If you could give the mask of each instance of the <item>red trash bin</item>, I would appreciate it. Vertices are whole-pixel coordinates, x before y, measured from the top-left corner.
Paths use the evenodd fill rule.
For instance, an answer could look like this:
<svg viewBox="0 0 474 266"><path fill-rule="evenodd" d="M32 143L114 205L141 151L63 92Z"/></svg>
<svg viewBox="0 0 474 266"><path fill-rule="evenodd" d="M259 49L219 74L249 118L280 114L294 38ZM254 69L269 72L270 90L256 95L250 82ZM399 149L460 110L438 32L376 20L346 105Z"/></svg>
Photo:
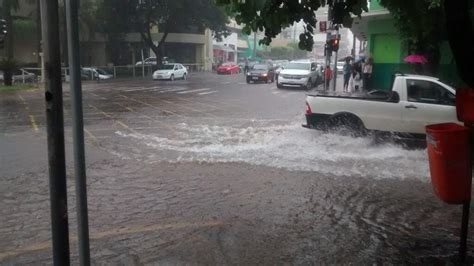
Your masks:
<svg viewBox="0 0 474 266"><path fill-rule="evenodd" d="M456 107L458 120L468 123L474 123L474 89L468 89L464 88L462 89L458 89L456 92Z"/></svg>
<svg viewBox="0 0 474 266"><path fill-rule="evenodd" d="M451 204L461 204L471 199L471 158L469 140L469 128L453 123L445 123L441 124L429 125L426 127L428 152L432 184L436 195L445 202Z"/></svg>

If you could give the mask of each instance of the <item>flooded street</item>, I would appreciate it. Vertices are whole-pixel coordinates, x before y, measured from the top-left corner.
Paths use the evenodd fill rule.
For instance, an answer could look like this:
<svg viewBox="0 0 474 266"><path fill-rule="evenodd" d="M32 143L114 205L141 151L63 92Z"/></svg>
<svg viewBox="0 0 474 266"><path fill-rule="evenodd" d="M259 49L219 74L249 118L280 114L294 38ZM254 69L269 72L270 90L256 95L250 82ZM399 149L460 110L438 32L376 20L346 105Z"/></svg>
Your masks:
<svg viewBox="0 0 474 266"><path fill-rule="evenodd" d="M84 101L91 249L92 262L99 265L224 264L260 265L289 264L433 264L453 261L457 253L462 207L443 203L434 196L430 182L426 149L408 149L392 143L377 143L372 137L356 138L302 128L306 91L275 88L275 84L245 84L243 76L216 76L212 72L192 75L187 81L165 82L139 81L118 81L84 84ZM51 256L49 199L44 108L40 90L4 93L0 97L0 264L51 264ZM75 201L68 92L66 93L65 112L70 226L72 261L77 264L77 249ZM473 256L474 234L470 229L467 254Z"/></svg>

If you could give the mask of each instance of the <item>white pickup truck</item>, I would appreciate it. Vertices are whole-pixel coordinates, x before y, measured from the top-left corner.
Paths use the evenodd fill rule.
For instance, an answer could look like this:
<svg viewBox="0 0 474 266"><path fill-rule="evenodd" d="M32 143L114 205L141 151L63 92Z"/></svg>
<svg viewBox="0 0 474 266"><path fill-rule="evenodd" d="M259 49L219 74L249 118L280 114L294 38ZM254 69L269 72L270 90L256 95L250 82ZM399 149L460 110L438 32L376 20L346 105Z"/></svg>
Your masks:
<svg viewBox="0 0 474 266"><path fill-rule="evenodd" d="M334 93L324 92L308 94L306 100L306 123L303 127L319 129L342 129L357 133L364 133L368 131L379 131L399 133L408 133L415 136L422 136L425 132L425 126L431 124L449 122L459 123L456 116L455 97L456 91L450 86L433 77L417 75L394 74L391 91L372 91L368 93L354 94Z"/></svg>

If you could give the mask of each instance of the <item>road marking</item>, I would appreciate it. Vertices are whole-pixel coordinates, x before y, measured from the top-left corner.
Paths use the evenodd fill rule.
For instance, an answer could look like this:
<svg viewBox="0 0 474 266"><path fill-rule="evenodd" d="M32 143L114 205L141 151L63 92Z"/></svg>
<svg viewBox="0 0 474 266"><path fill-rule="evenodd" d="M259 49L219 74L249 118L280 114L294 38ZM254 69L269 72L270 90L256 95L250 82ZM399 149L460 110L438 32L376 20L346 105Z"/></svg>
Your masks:
<svg viewBox="0 0 474 266"><path fill-rule="evenodd" d="M95 142L97 141L97 139L88 129L84 128L85 133Z"/></svg>
<svg viewBox="0 0 474 266"><path fill-rule="evenodd" d="M198 89L186 91L178 92L176 93L180 94L185 94L197 92L207 91L211 89L207 88L202 88L204 89Z"/></svg>
<svg viewBox="0 0 474 266"><path fill-rule="evenodd" d="M150 104L133 98L120 94L119 96L120 96L129 100L137 102L142 104L153 108L163 112L166 113L171 114L182 117L186 117L185 116L171 111L162 109Z"/></svg>
<svg viewBox="0 0 474 266"><path fill-rule="evenodd" d="M199 95L207 95L219 92L217 91L211 91L207 92L203 92L197 94Z"/></svg>
<svg viewBox="0 0 474 266"><path fill-rule="evenodd" d="M122 226L117 228L113 228L102 232L90 232L90 239L94 240L98 240L109 237L112 237L129 234L135 234L168 230L180 230L192 228L196 229L205 228L220 227L225 225L225 223L218 221L209 221L205 222L183 222L163 224L140 225L132 227L126 227ZM51 240L48 240L39 242L11 250L4 251L0 253L0 262L10 257L19 256L17 255L28 253L42 251L51 248ZM77 238L74 234L69 237L71 243L77 242Z"/></svg>
<svg viewBox="0 0 474 266"><path fill-rule="evenodd" d="M89 107L91 107L95 109L99 112L101 113L108 118L112 119L113 120L118 124L124 128L132 132L133 133L137 134L139 133L132 128L126 125L126 124L119 120L114 118L109 114L92 105L89 104Z"/></svg>
<svg viewBox="0 0 474 266"><path fill-rule="evenodd" d="M282 93L279 91L271 91L273 92L271 93L276 95Z"/></svg>
<svg viewBox="0 0 474 266"><path fill-rule="evenodd" d="M161 93L166 93L170 92L183 91L188 89L186 88L173 88L171 89L167 89L159 91Z"/></svg>
<svg viewBox="0 0 474 266"><path fill-rule="evenodd" d="M127 125L121 121L120 120L116 120L117 123L126 129L127 129L136 134L139 134L139 132L138 132L132 128L131 128Z"/></svg>
<svg viewBox="0 0 474 266"><path fill-rule="evenodd" d="M215 115L214 114L199 110L189 106L165 100L161 100L164 102L170 104L178 105L181 109L182 108L188 109L194 112L199 113L206 115L208 115L214 117L219 117Z"/></svg>
<svg viewBox="0 0 474 266"><path fill-rule="evenodd" d="M157 122L167 128L171 130L175 130L168 125L168 124L147 115L138 113L138 112L127 106L125 106L119 103L114 103L136 114L140 115L140 116L152 121ZM142 129L142 127L137 127L134 129Z"/></svg>
<svg viewBox="0 0 474 266"><path fill-rule="evenodd" d="M38 131L38 127L36 121L34 117L31 113L28 105L25 99L20 95L19 96L19 97L23 104L30 121L30 123L34 131L36 132Z"/></svg>

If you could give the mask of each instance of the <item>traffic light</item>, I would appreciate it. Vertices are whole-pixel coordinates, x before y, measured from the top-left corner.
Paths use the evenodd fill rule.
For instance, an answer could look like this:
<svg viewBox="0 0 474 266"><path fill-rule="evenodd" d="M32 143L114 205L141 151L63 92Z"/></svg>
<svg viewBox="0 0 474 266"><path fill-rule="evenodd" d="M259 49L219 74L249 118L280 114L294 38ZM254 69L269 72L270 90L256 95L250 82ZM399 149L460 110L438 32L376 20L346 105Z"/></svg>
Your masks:
<svg viewBox="0 0 474 266"><path fill-rule="evenodd" d="M324 50L328 50L330 52L334 52L338 51L339 47L340 39L340 34L336 35L332 35L328 36L328 38L325 47L326 49Z"/></svg>
<svg viewBox="0 0 474 266"><path fill-rule="evenodd" d="M2 49L4 48L4 44L6 37L7 33L7 23L5 19L0 19L0 49Z"/></svg>
<svg viewBox="0 0 474 266"><path fill-rule="evenodd" d="M334 51L338 51L339 47L340 37L340 35L336 36L334 37L336 38L331 39L330 42L331 50Z"/></svg>

